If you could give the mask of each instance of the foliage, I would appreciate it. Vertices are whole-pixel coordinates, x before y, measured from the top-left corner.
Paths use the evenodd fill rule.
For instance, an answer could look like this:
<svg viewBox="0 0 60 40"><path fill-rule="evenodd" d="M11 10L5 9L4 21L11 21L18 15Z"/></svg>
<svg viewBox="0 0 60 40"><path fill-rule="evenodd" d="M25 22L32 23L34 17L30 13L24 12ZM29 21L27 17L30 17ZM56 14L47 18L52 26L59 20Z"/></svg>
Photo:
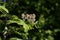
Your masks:
<svg viewBox="0 0 60 40"><path fill-rule="evenodd" d="M59 3L60 1L56 0L6 0L8 1L4 0L6 1L0 2L0 40L59 40L60 38L59 39L60 35L59 36L60 30L59 32L60 28L60 24L59 26L60 22L60 14L59 16L60 12L60 9L59 11L60 7L59 8L60 4ZM23 16L21 15L24 14Z"/></svg>

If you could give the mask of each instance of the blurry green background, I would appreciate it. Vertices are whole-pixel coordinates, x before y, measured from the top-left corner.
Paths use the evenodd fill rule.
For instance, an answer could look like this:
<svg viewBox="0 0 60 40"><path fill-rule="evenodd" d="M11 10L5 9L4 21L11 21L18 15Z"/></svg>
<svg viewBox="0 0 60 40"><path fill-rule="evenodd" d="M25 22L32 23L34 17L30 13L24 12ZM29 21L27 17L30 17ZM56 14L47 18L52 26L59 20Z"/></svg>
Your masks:
<svg viewBox="0 0 60 40"><path fill-rule="evenodd" d="M60 40L60 0L0 0L0 40Z"/></svg>

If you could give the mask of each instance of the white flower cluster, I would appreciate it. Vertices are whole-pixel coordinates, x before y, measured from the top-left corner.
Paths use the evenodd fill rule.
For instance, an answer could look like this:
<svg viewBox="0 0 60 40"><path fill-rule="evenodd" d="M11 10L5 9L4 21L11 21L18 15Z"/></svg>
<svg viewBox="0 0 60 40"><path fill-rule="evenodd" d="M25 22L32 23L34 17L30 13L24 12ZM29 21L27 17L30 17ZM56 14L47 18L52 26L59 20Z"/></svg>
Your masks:
<svg viewBox="0 0 60 40"><path fill-rule="evenodd" d="M29 22L34 23L36 15L34 13L32 14L22 14L22 19L24 19L28 21Z"/></svg>

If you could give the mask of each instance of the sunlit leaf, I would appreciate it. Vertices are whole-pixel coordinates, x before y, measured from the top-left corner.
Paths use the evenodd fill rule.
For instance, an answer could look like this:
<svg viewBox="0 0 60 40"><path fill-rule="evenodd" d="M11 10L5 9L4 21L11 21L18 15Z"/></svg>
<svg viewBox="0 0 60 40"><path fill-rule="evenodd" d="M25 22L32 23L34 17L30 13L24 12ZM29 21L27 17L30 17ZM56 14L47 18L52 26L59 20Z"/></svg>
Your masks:
<svg viewBox="0 0 60 40"><path fill-rule="evenodd" d="M23 39L15 38L11 38L8 40L21 40Z"/></svg>
<svg viewBox="0 0 60 40"><path fill-rule="evenodd" d="M19 19L17 16L13 16L13 19L12 20L8 20L7 23L7 24L16 23L19 25L23 25L24 31L26 32L31 29L32 29L31 25L26 24L23 20Z"/></svg>
<svg viewBox="0 0 60 40"><path fill-rule="evenodd" d="M52 34L52 31L50 30L48 30L44 32L47 32L45 33Z"/></svg>
<svg viewBox="0 0 60 40"><path fill-rule="evenodd" d="M44 15L40 15L39 19L36 24L36 28L40 28L44 26L45 22L45 20Z"/></svg>
<svg viewBox="0 0 60 40"><path fill-rule="evenodd" d="M0 36L0 40L3 40L1 38Z"/></svg>
<svg viewBox="0 0 60 40"><path fill-rule="evenodd" d="M7 10L4 6L0 6L0 10L1 12L5 11L5 12L9 13L8 8Z"/></svg>
<svg viewBox="0 0 60 40"><path fill-rule="evenodd" d="M55 39L51 36L48 36L48 40L53 40Z"/></svg>

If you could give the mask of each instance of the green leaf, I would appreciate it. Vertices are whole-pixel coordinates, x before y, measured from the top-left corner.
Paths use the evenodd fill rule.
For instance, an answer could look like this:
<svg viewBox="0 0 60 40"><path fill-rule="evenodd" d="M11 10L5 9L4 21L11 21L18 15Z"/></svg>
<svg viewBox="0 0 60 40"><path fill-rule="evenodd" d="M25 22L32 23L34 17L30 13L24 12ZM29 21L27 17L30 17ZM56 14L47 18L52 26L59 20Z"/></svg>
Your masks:
<svg viewBox="0 0 60 40"><path fill-rule="evenodd" d="M48 36L48 40L53 40L55 39L51 36Z"/></svg>
<svg viewBox="0 0 60 40"><path fill-rule="evenodd" d="M0 6L0 10L1 12L4 11L8 13L9 13L8 8L7 10L4 6Z"/></svg>
<svg viewBox="0 0 60 40"><path fill-rule="evenodd" d="M32 29L31 25L26 24L23 20L19 19L17 16L13 16L12 20L8 20L7 23L7 24L16 23L19 25L23 25L24 31L27 32L28 32L28 30Z"/></svg>
<svg viewBox="0 0 60 40"><path fill-rule="evenodd" d="M1 40L2 40L1 36L0 39Z"/></svg>
<svg viewBox="0 0 60 40"><path fill-rule="evenodd" d="M7 24L16 23L19 25L23 25L24 31L27 32L30 28L31 30L31 26L26 24L25 22L21 20L19 21L17 21L9 20Z"/></svg>
<svg viewBox="0 0 60 40"><path fill-rule="evenodd" d="M36 28L40 28L44 26L45 22L45 20L44 15L40 15L39 19L36 24Z"/></svg>
<svg viewBox="0 0 60 40"><path fill-rule="evenodd" d="M11 38L8 40L21 40L23 39L15 38Z"/></svg>
<svg viewBox="0 0 60 40"><path fill-rule="evenodd" d="M44 31L48 34L52 34L52 31L50 30Z"/></svg>

